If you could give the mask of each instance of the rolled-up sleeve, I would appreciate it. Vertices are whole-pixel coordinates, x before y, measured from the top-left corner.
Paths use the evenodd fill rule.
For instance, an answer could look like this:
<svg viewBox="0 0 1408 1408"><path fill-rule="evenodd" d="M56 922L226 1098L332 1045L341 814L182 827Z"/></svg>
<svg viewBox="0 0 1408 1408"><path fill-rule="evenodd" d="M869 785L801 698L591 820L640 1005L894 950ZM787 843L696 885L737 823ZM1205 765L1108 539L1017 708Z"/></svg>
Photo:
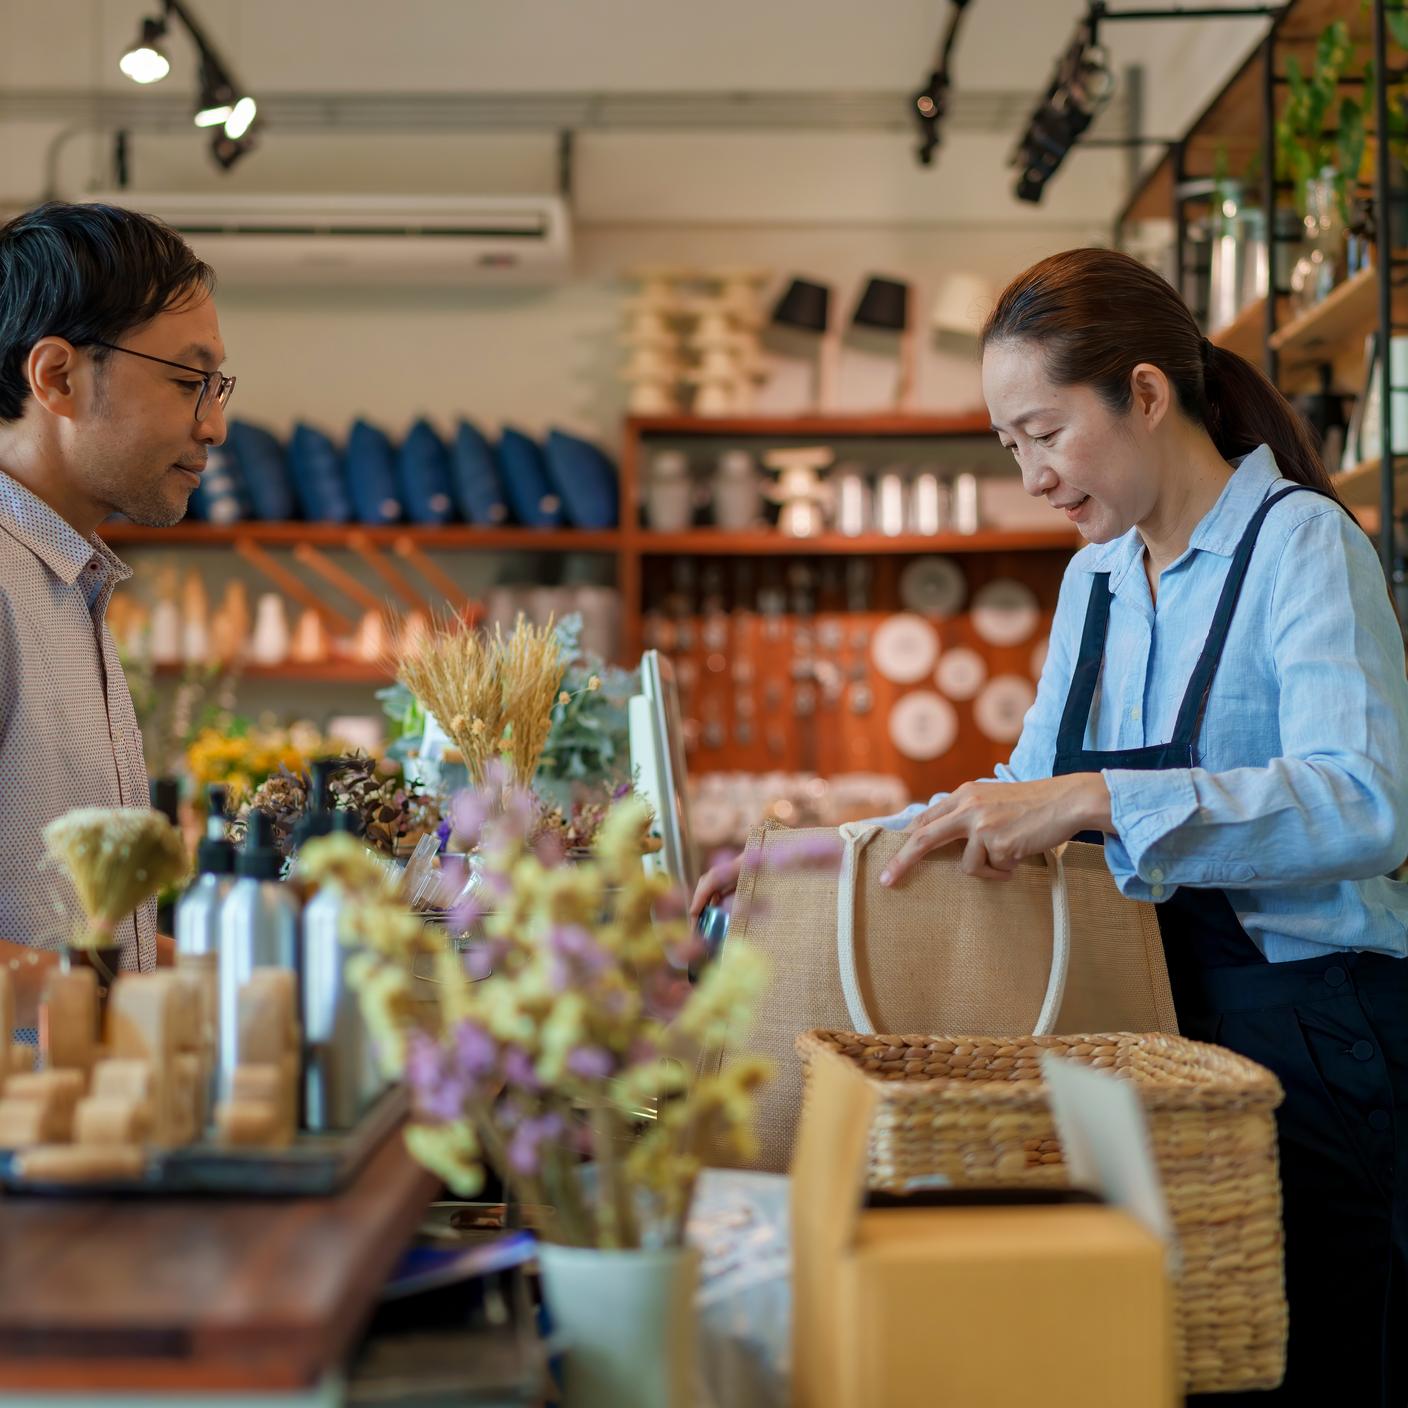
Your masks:
<svg viewBox="0 0 1408 1408"><path fill-rule="evenodd" d="M1264 765L1230 769L1106 770L1115 834L1107 839L1106 861L1122 892L1131 898L1160 900L1175 886L1257 888L1371 878L1397 867L1408 853L1408 699L1403 640L1372 545L1346 513L1334 508L1307 518L1287 533L1271 588L1267 639L1279 687L1280 754Z"/></svg>

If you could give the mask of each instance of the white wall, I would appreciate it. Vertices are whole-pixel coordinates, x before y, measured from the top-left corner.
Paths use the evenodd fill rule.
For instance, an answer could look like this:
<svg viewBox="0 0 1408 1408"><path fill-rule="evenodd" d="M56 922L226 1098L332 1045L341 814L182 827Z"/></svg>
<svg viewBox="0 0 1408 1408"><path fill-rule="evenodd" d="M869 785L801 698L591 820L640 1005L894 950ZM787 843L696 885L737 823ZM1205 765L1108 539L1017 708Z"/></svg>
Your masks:
<svg viewBox="0 0 1408 1408"><path fill-rule="evenodd" d="M924 304L947 270L971 270L998 284L1041 254L1103 236L1123 194L1124 157L1114 152L1081 151L1069 158L1038 208L1014 200L1006 159L1014 134L950 133L935 168L917 166L910 132L825 134L590 133L580 136L575 170L576 276L551 290L262 294L227 282L220 299L240 413L281 426L304 414L337 429L363 411L399 430L419 412L541 429L554 421L615 442L622 404L614 376L621 273L640 261L754 265L833 283L844 315L867 272L913 280ZM193 0L223 50L251 86L269 91L380 91L907 90L925 75L945 10L932 0L714 0L706 7L679 0L403 0L393 7L378 0ZM133 204L160 190L516 191L553 188L555 157L552 136L306 136L269 129L259 150L226 176L213 169L196 134L136 135L132 144ZM0 203L27 205L46 190L49 150L65 123L5 120L4 94L15 90L130 91L115 62L152 5L144 0L0 0ZM1263 26L1256 22L1109 26L1113 63L1146 62L1149 128L1178 130L1232 69ZM975 0L958 48L958 83L977 89L1040 89L1083 6L1082 0ZM966 408L978 400L972 363L924 343L918 401L923 408ZM57 189L66 195L109 186L107 137L78 133L58 147ZM842 405L857 409L885 405L893 364L851 348L843 366ZM781 363L763 405L781 411L800 408L810 391L804 364ZM176 69L163 87L192 84L190 48L179 34L168 45Z"/></svg>

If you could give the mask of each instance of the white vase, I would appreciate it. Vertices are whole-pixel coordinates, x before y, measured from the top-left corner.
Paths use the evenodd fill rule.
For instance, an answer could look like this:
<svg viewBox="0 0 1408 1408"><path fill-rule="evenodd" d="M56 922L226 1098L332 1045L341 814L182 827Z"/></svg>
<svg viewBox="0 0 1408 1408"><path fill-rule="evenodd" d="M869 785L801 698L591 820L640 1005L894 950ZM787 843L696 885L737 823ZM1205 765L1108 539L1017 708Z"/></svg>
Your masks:
<svg viewBox="0 0 1408 1408"><path fill-rule="evenodd" d="M544 1243L538 1251L543 1287L555 1333L562 1343L564 1408L692 1408L696 1378L696 1321L694 1303L699 1271L699 1252L692 1248L623 1251L567 1247Z"/></svg>

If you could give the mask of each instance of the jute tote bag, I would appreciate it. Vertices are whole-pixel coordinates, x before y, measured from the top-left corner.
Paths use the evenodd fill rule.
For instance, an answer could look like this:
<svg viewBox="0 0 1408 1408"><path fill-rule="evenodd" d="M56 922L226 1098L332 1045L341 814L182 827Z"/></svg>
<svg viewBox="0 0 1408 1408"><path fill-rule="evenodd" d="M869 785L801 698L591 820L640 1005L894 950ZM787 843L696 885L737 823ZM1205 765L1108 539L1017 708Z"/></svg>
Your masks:
<svg viewBox="0 0 1408 1408"><path fill-rule="evenodd" d="M801 1032L817 1027L897 1034L1045 1035L1053 1033L1177 1031L1154 908L1120 896L1097 845L1074 843L1022 863L1009 881L981 879L962 873L960 844L930 854L893 890L880 887L878 876L905 842L906 834L859 823L840 828L844 849L839 870L789 867L786 853L830 833L756 829L749 837L726 941L747 941L768 957L772 975L741 1054L768 1056L777 1070L758 1107L759 1167L781 1171L788 1165L803 1092L795 1041Z"/></svg>

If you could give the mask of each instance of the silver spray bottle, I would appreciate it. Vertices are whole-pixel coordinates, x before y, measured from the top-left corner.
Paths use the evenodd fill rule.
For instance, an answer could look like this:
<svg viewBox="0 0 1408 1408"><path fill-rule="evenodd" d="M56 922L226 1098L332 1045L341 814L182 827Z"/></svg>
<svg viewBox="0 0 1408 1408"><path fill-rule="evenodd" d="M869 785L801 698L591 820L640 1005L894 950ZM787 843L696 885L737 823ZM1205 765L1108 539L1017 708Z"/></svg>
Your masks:
<svg viewBox="0 0 1408 1408"><path fill-rule="evenodd" d="M291 888L278 881L283 859L274 843L273 823L266 812L256 809L249 813L244 845L236 859L236 879L221 909L219 964L219 1089L222 1098L229 1098L234 1070L238 1064L238 1003L240 990L256 967L299 968L299 905Z"/></svg>

